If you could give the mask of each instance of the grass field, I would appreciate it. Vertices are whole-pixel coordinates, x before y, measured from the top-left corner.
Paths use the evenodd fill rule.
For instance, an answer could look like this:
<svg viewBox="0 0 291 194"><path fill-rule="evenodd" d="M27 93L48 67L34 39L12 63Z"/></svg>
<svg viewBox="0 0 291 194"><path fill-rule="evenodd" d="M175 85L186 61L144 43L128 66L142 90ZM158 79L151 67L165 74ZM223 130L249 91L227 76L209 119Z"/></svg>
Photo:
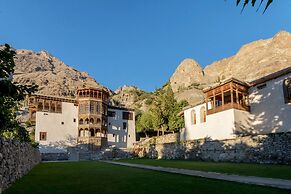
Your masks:
<svg viewBox="0 0 291 194"><path fill-rule="evenodd" d="M230 174L234 174L252 176L268 177L275 178L287 179L291 179L291 165L274 165L256 164L234 163L226 163L204 162L196 161L174 160L163 160L141 159L124 159L118 161L122 162L126 162L130 163L143 164L157 166L169 167L187 169L197 170L204 171L218 172Z"/></svg>
<svg viewBox="0 0 291 194"><path fill-rule="evenodd" d="M4 192L4 194L16 194L21 193L32 194L49 193L56 194L60 193L65 194L84 194L99 193L103 194L112 193L123 193L128 194L132 193L136 194L141 193L168 193L166 194L175 193L201 193L205 194L210 193L218 193L229 194L244 193L253 194L262 193L266 194L273 193L290 193L290 191L258 186L235 183L230 182L206 179L174 174L165 173L126 167L125 167L92 161L86 162L75 162L53 163L42 163L37 166L25 176L12 185L11 187Z"/></svg>

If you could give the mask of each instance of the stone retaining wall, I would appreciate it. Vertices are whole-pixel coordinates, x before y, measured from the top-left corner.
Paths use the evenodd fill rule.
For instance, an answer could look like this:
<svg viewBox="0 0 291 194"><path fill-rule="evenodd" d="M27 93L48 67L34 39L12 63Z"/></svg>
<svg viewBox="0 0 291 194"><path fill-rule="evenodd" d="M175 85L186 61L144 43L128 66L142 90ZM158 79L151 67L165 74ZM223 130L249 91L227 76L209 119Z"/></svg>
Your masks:
<svg viewBox="0 0 291 194"><path fill-rule="evenodd" d="M44 161L57 161L68 160L69 158L69 156L67 152L62 152L64 153L41 153L41 160Z"/></svg>
<svg viewBox="0 0 291 194"><path fill-rule="evenodd" d="M207 161L228 162L266 163L279 164L291 164L291 132L286 133L278 133L274 134L250 136L240 137L233 139L219 141L217 140L203 139L191 141L164 143L166 142L160 143L159 141L149 140L145 144L145 142L136 143L133 149L134 155L140 157L156 158L161 159L186 159Z"/></svg>
<svg viewBox="0 0 291 194"><path fill-rule="evenodd" d="M27 173L36 165L41 161L40 153L39 153L38 149L34 148L28 143L21 143L15 140L2 138L0 136L0 193L15 181L23 176Z"/></svg>

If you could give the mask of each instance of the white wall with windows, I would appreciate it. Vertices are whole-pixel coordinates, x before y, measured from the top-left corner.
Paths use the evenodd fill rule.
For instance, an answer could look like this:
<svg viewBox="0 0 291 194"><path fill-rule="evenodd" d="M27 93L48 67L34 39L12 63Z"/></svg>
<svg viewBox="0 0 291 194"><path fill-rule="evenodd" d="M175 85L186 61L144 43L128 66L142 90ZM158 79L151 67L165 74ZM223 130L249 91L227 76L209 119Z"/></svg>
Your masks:
<svg viewBox="0 0 291 194"><path fill-rule="evenodd" d="M206 103L204 103L188 109L184 111L184 115L185 129L181 131L181 135L180 136L181 140L191 140L204 138L219 139L219 140L232 138L236 136L234 135L235 123L235 116L234 112L238 110L232 109L205 116L203 111L206 107Z"/></svg>
<svg viewBox="0 0 291 194"><path fill-rule="evenodd" d="M136 141L135 122L135 118L134 111L129 110L125 109L115 108L117 109L110 107L112 108L108 108L108 130L107 135L108 141L108 145L113 146L115 146L119 148L129 148L133 146L133 145Z"/></svg>
<svg viewBox="0 0 291 194"><path fill-rule="evenodd" d="M264 82L250 88L249 92L251 111L253 115L253 126L256 132L263 133L267 133L284 132L291 131L291 72L289 74Z"/></svg>
<svg viewBox="0 0 291 194"><path fill-rule="evenodd" d="M76 106L72 103L62 102L62 110L60 113L42 112L36 112L36 122L35 137L35 141L39 142L40 146L40 150L43 154L45 152L50 153L57 152L61 152L65 151L65 147L69 146L76 145L77 141L78 130L78 106Z"/></svg>
<svg viewBox="0 0 291 194"><path fill-rule="evenodd" d="M181 132L181 140L191 140L205 138L218 139L218 140L235 138L236 134L244 135L242 134L264 134L282 132L287 132L291 131L291 73L284 75L253 86L249 90L249 98L250 112L242 110L234 109L234 108L211 114L206 116L206 120L202 114L206 104L204 103L188 109L184 110L184 116L185 128ZM207 105L211 107L211 104Z"/></svg>

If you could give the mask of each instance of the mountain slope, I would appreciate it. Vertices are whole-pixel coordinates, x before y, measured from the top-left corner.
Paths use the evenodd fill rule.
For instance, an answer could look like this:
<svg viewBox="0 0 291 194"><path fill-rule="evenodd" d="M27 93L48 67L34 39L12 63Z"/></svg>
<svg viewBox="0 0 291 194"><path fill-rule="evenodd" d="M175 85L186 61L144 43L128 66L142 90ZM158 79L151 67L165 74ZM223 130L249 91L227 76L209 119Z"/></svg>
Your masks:
<svg viewBox="0 0 291 194"><path fill-rule="evenodd" d="M45 51L36 52L28 50L16 50L15 69L14 81L24 84L29 84L36 83L39 87L38 94L61 96L69 97L73 97L77 88L86 86L97 87L102 86L97 82L85 72L81 72L65 64L61 61L47 52Z"/></svg>
<svg viewBox="0 0 291 194"><path fill-rule="evenodd" d="M190 104L194 104L203 100L203 94L202 89L213 84L229 78L234 77L243 81L251 81L262 77L285 68L291 66L291 34L287 32L283 31L278 33L272 38L265 40L260 40L252 42L241 47L239 51L233 56L214 62L203 69L201 67L196 61L189 59L182 61L170 79L170 83L178 100L187 100Z"/></svg>

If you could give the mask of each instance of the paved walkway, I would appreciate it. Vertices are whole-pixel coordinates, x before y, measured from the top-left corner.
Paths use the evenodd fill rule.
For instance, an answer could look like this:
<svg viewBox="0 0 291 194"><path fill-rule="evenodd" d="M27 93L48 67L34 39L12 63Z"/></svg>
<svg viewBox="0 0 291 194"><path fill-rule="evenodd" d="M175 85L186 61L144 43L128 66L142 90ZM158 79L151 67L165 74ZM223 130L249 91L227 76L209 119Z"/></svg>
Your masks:
<svg viewBox="0 0 291 194"><path fill-rule="evenodd" d="M251 176L244 176L227 174L212 172L208 172L200 171L185 169L172 168L156 166L145 165L120 162L112 161L102 161L100 162L104 162L117 165L144 169L151 170L165 172L193 176L206 178L213 179L229 181L256 185L272 187L283 189L291 189L291 180L278 179L272 178L267 178Z"/></svg>

